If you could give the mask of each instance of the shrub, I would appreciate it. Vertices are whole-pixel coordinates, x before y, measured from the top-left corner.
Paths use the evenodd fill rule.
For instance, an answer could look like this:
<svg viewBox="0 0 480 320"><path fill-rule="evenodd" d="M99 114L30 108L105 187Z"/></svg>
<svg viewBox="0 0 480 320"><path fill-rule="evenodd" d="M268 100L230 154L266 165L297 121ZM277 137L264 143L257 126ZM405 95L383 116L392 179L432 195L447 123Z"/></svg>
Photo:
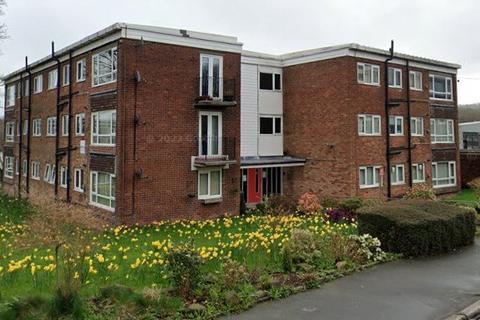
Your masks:
<svg viewBox="0 0 480 320"><path fill-rule="evenodd" d="M476 178L467 183L467 186L477 192L480 192L480 177L478 178Z"/></svg>
<svg viewBox="0 0 480 320"><path fill-rule="evenodd" d="M429 255L451 251L459 247L473 243L475 234L475 212L470 208L452 206L439 202L423 200L399 200L383 205L359 209L358 222L358 230L360 234L369 234L379 239L384 250L397 253L401 253L407 256L416 256Z"/></svg>
<svg viewBox="0 0 480 320"><path fill-rule="evenodd" d="M359 263L364 263L368 261L376 262L385 260L387 256L385 252L381 248L381 243L379 239L375 238L368 234L361 235L350 235L348 238L349 246L349 254L353 261Z"/></svg>
<svg viewBox="0 0 480 320"><path fill-rule="evenodd" d="M364 206L364 200L360 198L356 197L351 197L353 198L348 198L344 200L339 203L339 208L344 209L350 211L355 211Z"/></svg>
<svg viewBox="0 0 480 320"><path fill-rule="evenodd" d="M338 208L336 209L329 209L325 211L326 216L330 221L334 222L338 222L343 220L346 221L352 221L356 216L355 212L352 211L347 209L342 208Z"/></svg>
<svg viewBox="0 0 480 320"><path fill-rule="evenodd" d="M310 230L297 229L293 231L290 239L284 243L282 250L282 255L283 269L288 272L296 271L295 270L299 265L304 264L312 264L312 258L313 260L317 250L317 245L316 240L314 235Z"/></svg>
<svg viewBox="0 0 480 320"><path fill-rule="evenodd" d="M404 199L415 199L432 200L436 200L436 196L433 190L433 189L428 186L424 185L415 185L407 191L408 192L404 195Z"/></svg>
<svg viewBox="0 0 480 320"><path fill-rule="evenodd" d="M282 215L291 214L296 211L296 205L295 201L291 198L287 196L283 195L273 195L266 198L265 199L263 206L259 206L258 209L262 211L262 212L266 214L277 215Z"/></svg>
<svg viewBox="0 0 480 320"><path fill-rule="evenodd" d="M339 201L333 197L327 196L321 200L321 203L322 207L327 208L337 208L339 204Z"/></svg>
<svg viewBox="0 0 480 320"><path fill-rule="evenodd" d="M312 213L320 211L322 208L321 204L319 199L314 192L309 191L300 196L300 197L298 201L298 208L301 212L308 213Z"/></svg>

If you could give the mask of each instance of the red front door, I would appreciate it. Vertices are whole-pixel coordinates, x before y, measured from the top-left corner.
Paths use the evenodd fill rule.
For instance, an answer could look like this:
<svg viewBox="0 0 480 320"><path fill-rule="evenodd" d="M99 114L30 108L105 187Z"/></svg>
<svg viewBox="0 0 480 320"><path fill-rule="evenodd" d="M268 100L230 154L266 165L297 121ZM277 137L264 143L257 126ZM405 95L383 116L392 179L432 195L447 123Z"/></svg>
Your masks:
<svg viewBox="0 0 480 320"><path fill-rule="evenodd" d="M257 203L261 202L262 198L262 169L253 168L249 168L247 174L247 190L248 188L247 197L247 203Z"/></svg>

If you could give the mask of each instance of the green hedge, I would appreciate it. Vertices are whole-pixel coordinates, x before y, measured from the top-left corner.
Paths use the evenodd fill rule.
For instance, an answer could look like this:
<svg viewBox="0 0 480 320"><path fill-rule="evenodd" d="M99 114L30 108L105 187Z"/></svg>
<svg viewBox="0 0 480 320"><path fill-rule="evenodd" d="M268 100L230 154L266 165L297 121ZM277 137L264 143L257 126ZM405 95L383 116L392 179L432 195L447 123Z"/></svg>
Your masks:
<svg viewBox="0 0 480 320"><path fill-rule="evenodd" d="M361 208L358 212L358 228L360 234L368 233L381 241L383 249L390 252L401 253L407 256L419 256L430 255L452 251L456 248L473 243L475 235L475 211L470 208L448 205L440 202L423 200L400 200L377 206Z"/></svg>

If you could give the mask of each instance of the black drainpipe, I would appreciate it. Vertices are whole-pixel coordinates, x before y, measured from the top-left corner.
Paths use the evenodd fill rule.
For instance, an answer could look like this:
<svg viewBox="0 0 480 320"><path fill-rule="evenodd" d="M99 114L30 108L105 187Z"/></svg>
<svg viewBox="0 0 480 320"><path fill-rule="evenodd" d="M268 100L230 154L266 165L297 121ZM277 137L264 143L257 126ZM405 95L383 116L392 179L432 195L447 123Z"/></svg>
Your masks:
<svg viewBox="0 0 480 320"><path fill-rule="evenodd" d="M407 94L407 121L408 125L407 126L408 130L407 134L408 140L408 159L409 171L408 169L409 175L409 187L411 188L413 185L412 164L412 156L411 135L411 111L410 90L410 70L409 61L410 60L406 59L406 66L407 82L407 86L406 90Z"/></svg>
<svg viewBox="0 0 480 320"><path fill-rule="evenodd" d="M31 135L30 137L31 131L31 114L32 88L32 74L30 69L28 66L28 57L25 57L25 67L28 74L28 98L27 121L27 153L26 157L27 157L26 180L26 193L29 194L30 180L30 171L31 163L30 165L31 157Z"/></svg>
<svg viewBox="0 0 480 320"><path fill-rule="evenodd" d="M21 197L21 183L22 179L21 178L23 174L22 171L22 160L23 146L22 148L23 142L23 95L24 91L23 86L23 73L24 72L20 73L20 102L19 125L18 129L19 137L19 141L18 143L19 147L18 168L15 169L18 173L18 197Z"/></svg>
<svg viewBox="0 0 480 320"><path fill-rule="evenodd" d="M73 83L72 74L72 52L70 49L69 54L69 76L68 99L68 138L67 161L67 187L66 194L67 202L71 202L71 160L72 138L72 129L71 131L72 125L72 81Z"/></svg>
<svg viewBox="0 0 480 320"><path fill-rule="evenodd" d="M55 54L54 47L54 43L52 40L52 59L56 61L57 65L57 77L56 100L56 126L55 149L55 173L54 186L55 198L58 194L58 163L59 165L58 156L59 143L60 125L60 111L59 107L60 99L60 83L61 65L60 60Z"/></svg>
<svg viewBox="0 0 480 320"><path fill-rule="evenodd" d="M386 126L386 163L387 165L385 170L387 178L387 198L390 199L391 197L391 190L390 157L390 145L389 122L389 97L388 74L388 62L393 59L394 51L394 43L392 39L390 50L390 56L385 60L384 73L385 98L385 106L386 122L385 120Z"/></svg>

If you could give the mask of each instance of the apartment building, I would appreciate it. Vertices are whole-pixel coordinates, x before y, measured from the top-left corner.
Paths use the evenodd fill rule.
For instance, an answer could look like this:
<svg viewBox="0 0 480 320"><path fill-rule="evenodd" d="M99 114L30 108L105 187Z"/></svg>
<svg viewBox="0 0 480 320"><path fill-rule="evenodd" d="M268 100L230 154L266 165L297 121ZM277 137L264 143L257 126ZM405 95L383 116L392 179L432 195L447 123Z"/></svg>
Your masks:
<svg viewBox="0 0 480 320"><path fill-rule="evenodd" d="M243 50L238 38L183 30L118 23L31 64L6 76L4 191L33 199L43 198L56 199L91 207L124 223L144 223L160 219L203 218L238 213L241 197L248 204L256 204L270 194L283 194L295 197L310 189L321 196L395 197L401 195L414 183L431 184L438 193L455 192L460 186L457 119L456 76L458 65L375 49L351 44L275 56Z"/></svg>

